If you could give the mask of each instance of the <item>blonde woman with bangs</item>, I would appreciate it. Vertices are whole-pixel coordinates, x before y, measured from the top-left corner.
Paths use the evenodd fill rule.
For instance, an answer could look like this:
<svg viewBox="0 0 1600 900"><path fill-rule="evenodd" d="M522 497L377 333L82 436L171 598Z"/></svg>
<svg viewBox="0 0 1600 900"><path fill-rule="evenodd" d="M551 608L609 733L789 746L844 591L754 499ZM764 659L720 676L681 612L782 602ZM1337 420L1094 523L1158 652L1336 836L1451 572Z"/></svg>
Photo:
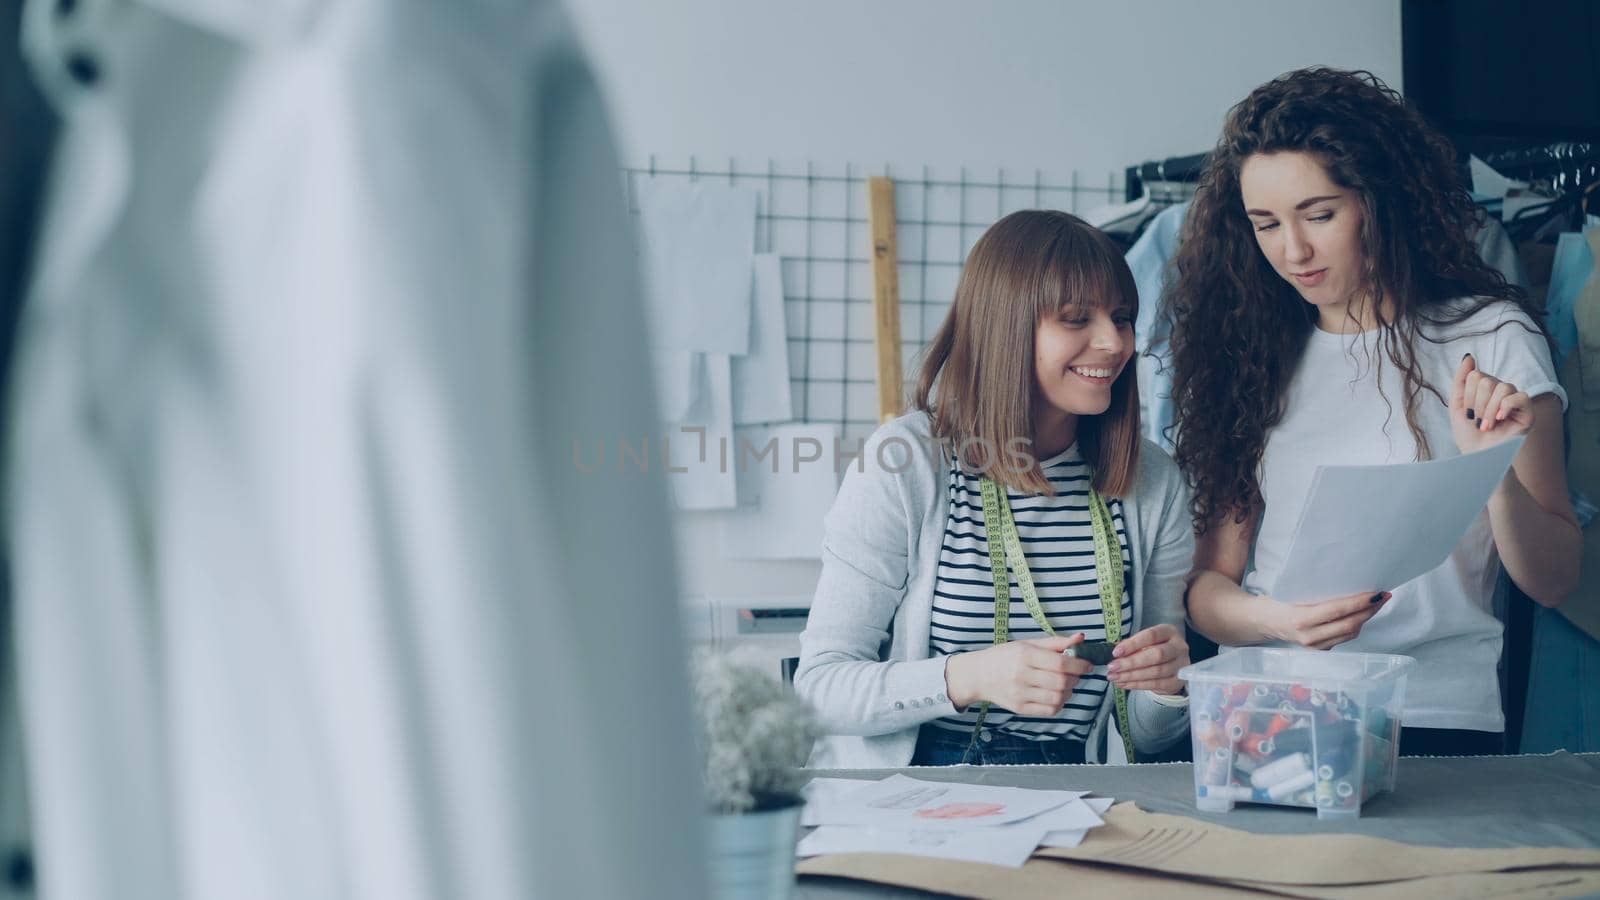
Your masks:
<svg viewBox="0 0 1600 900"><path fill-rule="evenodd" d="M1132 276L1115 244L1080 219L1060 211L1022 211L1005 217L984 233L969 255L949 313L928 351L915 396L916 411L884 424L868 441L860 464L847 473L825 524L823 569L805 632L794 686L818 711L827 732L811 763L827 767L1114 762L1160 751L1187 733L1187 698L1175 672L1188 662L1181 595L1194 550L1186 487L1170 457L1140 437L1132 326L1138 305Z"/></svg>

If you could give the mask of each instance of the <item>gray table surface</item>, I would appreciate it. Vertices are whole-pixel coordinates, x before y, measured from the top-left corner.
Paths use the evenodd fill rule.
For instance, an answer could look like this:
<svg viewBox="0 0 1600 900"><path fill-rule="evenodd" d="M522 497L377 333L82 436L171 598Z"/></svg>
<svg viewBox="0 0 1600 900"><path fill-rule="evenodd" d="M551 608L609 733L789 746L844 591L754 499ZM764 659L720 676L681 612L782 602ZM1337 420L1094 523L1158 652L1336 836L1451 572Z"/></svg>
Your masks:
<svg viewBox="0 0 1600 900"><path fill-rule="evenodd" d="M1457 847L1507 847L1534 846L1600 848L1600 754L1557 753L1546 755L1452 758L1404 758L1399 761L1396 790L1367 800L1358 819L1319 821L1310 809L1241 805L1226 814L1201 813L1195 809L1192 767L1187 763L1122 766L1082 766L920 767L878 770L814 770L812 776L875 779L898 773L931 780L1041 788L1088 790L1097 795L1135 801L1144 810L1192 817L1247 831L1278 834L1355 833L1423 845ZM923 892L850 881L800 878L794 896L800 900L852 897L924 897Z"/></svg>

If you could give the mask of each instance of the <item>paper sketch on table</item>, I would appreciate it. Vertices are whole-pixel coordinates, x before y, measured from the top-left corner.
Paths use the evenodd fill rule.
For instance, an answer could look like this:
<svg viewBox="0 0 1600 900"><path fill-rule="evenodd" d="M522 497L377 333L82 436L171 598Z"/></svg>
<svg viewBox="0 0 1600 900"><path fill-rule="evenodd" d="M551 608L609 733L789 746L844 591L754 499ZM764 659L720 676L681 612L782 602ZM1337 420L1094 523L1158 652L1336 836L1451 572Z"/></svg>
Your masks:
<svg viewBox="0 0 1600 900"><path fill-rule="evenodd" d="M1361 592L1390 590L1441 565L1482 511L1525 440L1520 435L1483 451L1441 459L1393 465L1318 466L1283 568L1270 596L1282 602L1309 602Z"/></svg>
<svg viewBox="0 0 1600 900"><path fill-rule="evenodd" d="M739 429L736 433L736 476L739 507L721 516L723 557L730 559L820 559L823 536L823 522L837 492L839 477L832 459L838 426L828 425L786 425L768 429Z"/></svg>
<svg viewBox="0 0 1600 900"><path fill-rule="evenodd" d="M734 419L736 425L787 422L793 418L788 346L780 258L774 254L759 254L754 257L749 341L747 353L732 360Z"/></svg>
<svg viewBox="0 0 1600 900"><path fill-rule="evenodd" d="M801 816L800 824L804 827L821 826L834 805L870 782L858 779L824 778L812 778L801 790L805 801Z"/></svg>
<svg viewBox="0 0 1600 900"><path fill-rule="evenodd" d="M822 826L798 842L796 856L806 857L838 853L889 853L1018 867L1024 864L1038 846L1044 834L1042 830L1009 827L971 830L932 830L910 831L854 826Z"/></svg>
<svg viewBox="0 0 1600 900"><path fill-rule="evenodd" d="M1108 798L1086 798L1081 791L1036 790L927 782L898 775L875 782L827 778L815 779L803 790L808 800L801 817L802 826L820 826L798 844L797 855L802 857L838 853L894 853L1020 867L1038 846L1069 848L1078 846L1092 828L1103 824L1102 816L1114 802ZM1014 802L1017 795L1031 795L1055 805L1023 819L975 828L954 828L946 820L932 821L913 817L916 811L947 806L988 809ZM858 821L863 809L879 814L886 810L898 812L909 825L899 826L843 825L830 823Z"/></svg>
<svg viewBox="0 0 1600 900"><path fill-rule="evenodd" d="M1101 826L1105 822L1086 799L1076 798L1054 808L1023 820L1014 825L1038 826L1050 831L1065 830L1069 831L1086 830Z"/></svg>
<svg viewBox="0 0 1600 900"><path fill-rule="evenodd" d="M822 811L820 824L862 826L907 830L934 829L939 831L981 829L1023 820L1071 802L1082 796L1082 792L1053 790L1033 790L1011 787L924 781L901 775L894 775L834 800Z"/></svg>
<svg viewBox="0 0 1600 900"><path fill-rule="evenodd" d="M1088 829L1082 830L1059 830L1048 832L1040 838L1038 846L1052 848L1069 849L1079 846L1088 834Z"/></svg>
<svg viewBox="0 0 1600 900"><path fill-rule="evenodd" d="M1041 838L1039 846L1068 849L1078 846L1084 840L1091 828L1061 829L1049 831ZM1114 803L1113 798L1082 798L1079 802L1087 806L1099 817L1103 817ZM1047 813L1038 818L1045 818L1052 814ZM1026 820L1017 824L1028 824Z"/></svg>

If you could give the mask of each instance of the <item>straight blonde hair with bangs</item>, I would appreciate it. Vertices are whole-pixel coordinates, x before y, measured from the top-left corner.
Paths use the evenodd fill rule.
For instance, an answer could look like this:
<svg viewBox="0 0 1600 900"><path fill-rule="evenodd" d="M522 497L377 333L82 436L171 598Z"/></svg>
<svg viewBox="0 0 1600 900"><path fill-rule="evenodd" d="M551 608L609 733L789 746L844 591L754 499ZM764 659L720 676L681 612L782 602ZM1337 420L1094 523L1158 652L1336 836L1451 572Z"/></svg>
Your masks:
<svg viewBox="0 0 1600 900"><path fill-rule="evenodd" d="M1037 404L1046 402L1039 394L1035 369L1035 334L1042 319L1068 310L1113 309L1137 317L1138 289L1120 250L1107 236L1077 217L1060 211L1030 210L1009 214L990 227L972 248L961 275L950 310L926 353L914 397L915 407L930 414L933 434L965 465L1017 490L1051 496L1055 492L1032 451ZM1130 362L1112 385L1110 405L1104 414L1079 416L1076 435L1080 453L1093 470L1093 487L1104 496L1123 497L1132 489L1141 444L1136 369Z"/></svg>

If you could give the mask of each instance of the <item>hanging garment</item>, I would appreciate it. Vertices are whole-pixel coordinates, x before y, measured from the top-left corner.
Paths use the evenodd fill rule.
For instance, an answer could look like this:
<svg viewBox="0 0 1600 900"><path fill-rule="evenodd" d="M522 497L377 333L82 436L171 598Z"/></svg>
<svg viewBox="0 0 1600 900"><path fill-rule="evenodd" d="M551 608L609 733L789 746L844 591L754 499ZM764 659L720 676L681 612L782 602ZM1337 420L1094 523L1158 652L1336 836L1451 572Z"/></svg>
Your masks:
<svg viewBox="0 0 1600 900"><path fill-rule="evenodd" d="M1192 186L1161 182L1145 183L1143 194L1135 200L1123 203L1101 206L1085 214L1083 219L1111 238L1126 253L1142 236L1155 220L1177 200L1192 194Z"/></svg>
<svg viewBox="0 0 1600 900"><path fill-rule="evenodd" d="M1558 367L1578 348L1577 319L1575 311L1579 298L1595 270L1596 257L1585 232L1567 232L1558 236L1545 300L1549 330L1555 345L1555 360Z"/></svg>
<svg viewBox="0 0 1600 900"><path fill-rule="evenodd" d="M20 311L51 148L59 123L29 76L20 50L21 7L8 3L0 9L0 103L0 209L0 395L10 395L3 386L9 376L15 325ZM31 884L31 838L17 698L11 622L10 580L0 547L0 897L26 894Z"/></svg>
<svg viewBox="0 0 1600 900"><path fill-rule="evenodd" d="M1139 309L1135 324L1136 362L1143 436L1172 452L1175 436L1171 429L1175 414L1171 396L1172 382L1168 356L1172 324L1160 306L1169 278L1169 264L1176 254L1183 223L1191 204L1185 202L1167 208L1156 215L1126 256L1139 294Z"/></svg>
<svg viewBox="0 0 1600 900"><path fill-rule="evenodd" d="M65 121L18 352L6 485L23 705L41 897L65 899L703 897L701 836L664 484L634 469L580 476L571 458L574 439L638 442L654 425L630 232L607 125L594 83L555 4L546 0L80 0L28 4L28 55Z"/></svg>
<svg viewBox="0 0 1600 900"><path fill-rule="evenodd" d="M1556 340L1559 373L1570 398L1566 427L1570 442L1567 469L1585 539L1578 587L1558 608L1535 608L1526 713L1520 751L1536 753L1564 749L1574 753L1600 751L1600 683L1595 676L1600 670L1600 525L1587 498L1600 497L1600 266L1600 227L1584 232L1560 235L1548 297L1551 330Z"/></svg>

